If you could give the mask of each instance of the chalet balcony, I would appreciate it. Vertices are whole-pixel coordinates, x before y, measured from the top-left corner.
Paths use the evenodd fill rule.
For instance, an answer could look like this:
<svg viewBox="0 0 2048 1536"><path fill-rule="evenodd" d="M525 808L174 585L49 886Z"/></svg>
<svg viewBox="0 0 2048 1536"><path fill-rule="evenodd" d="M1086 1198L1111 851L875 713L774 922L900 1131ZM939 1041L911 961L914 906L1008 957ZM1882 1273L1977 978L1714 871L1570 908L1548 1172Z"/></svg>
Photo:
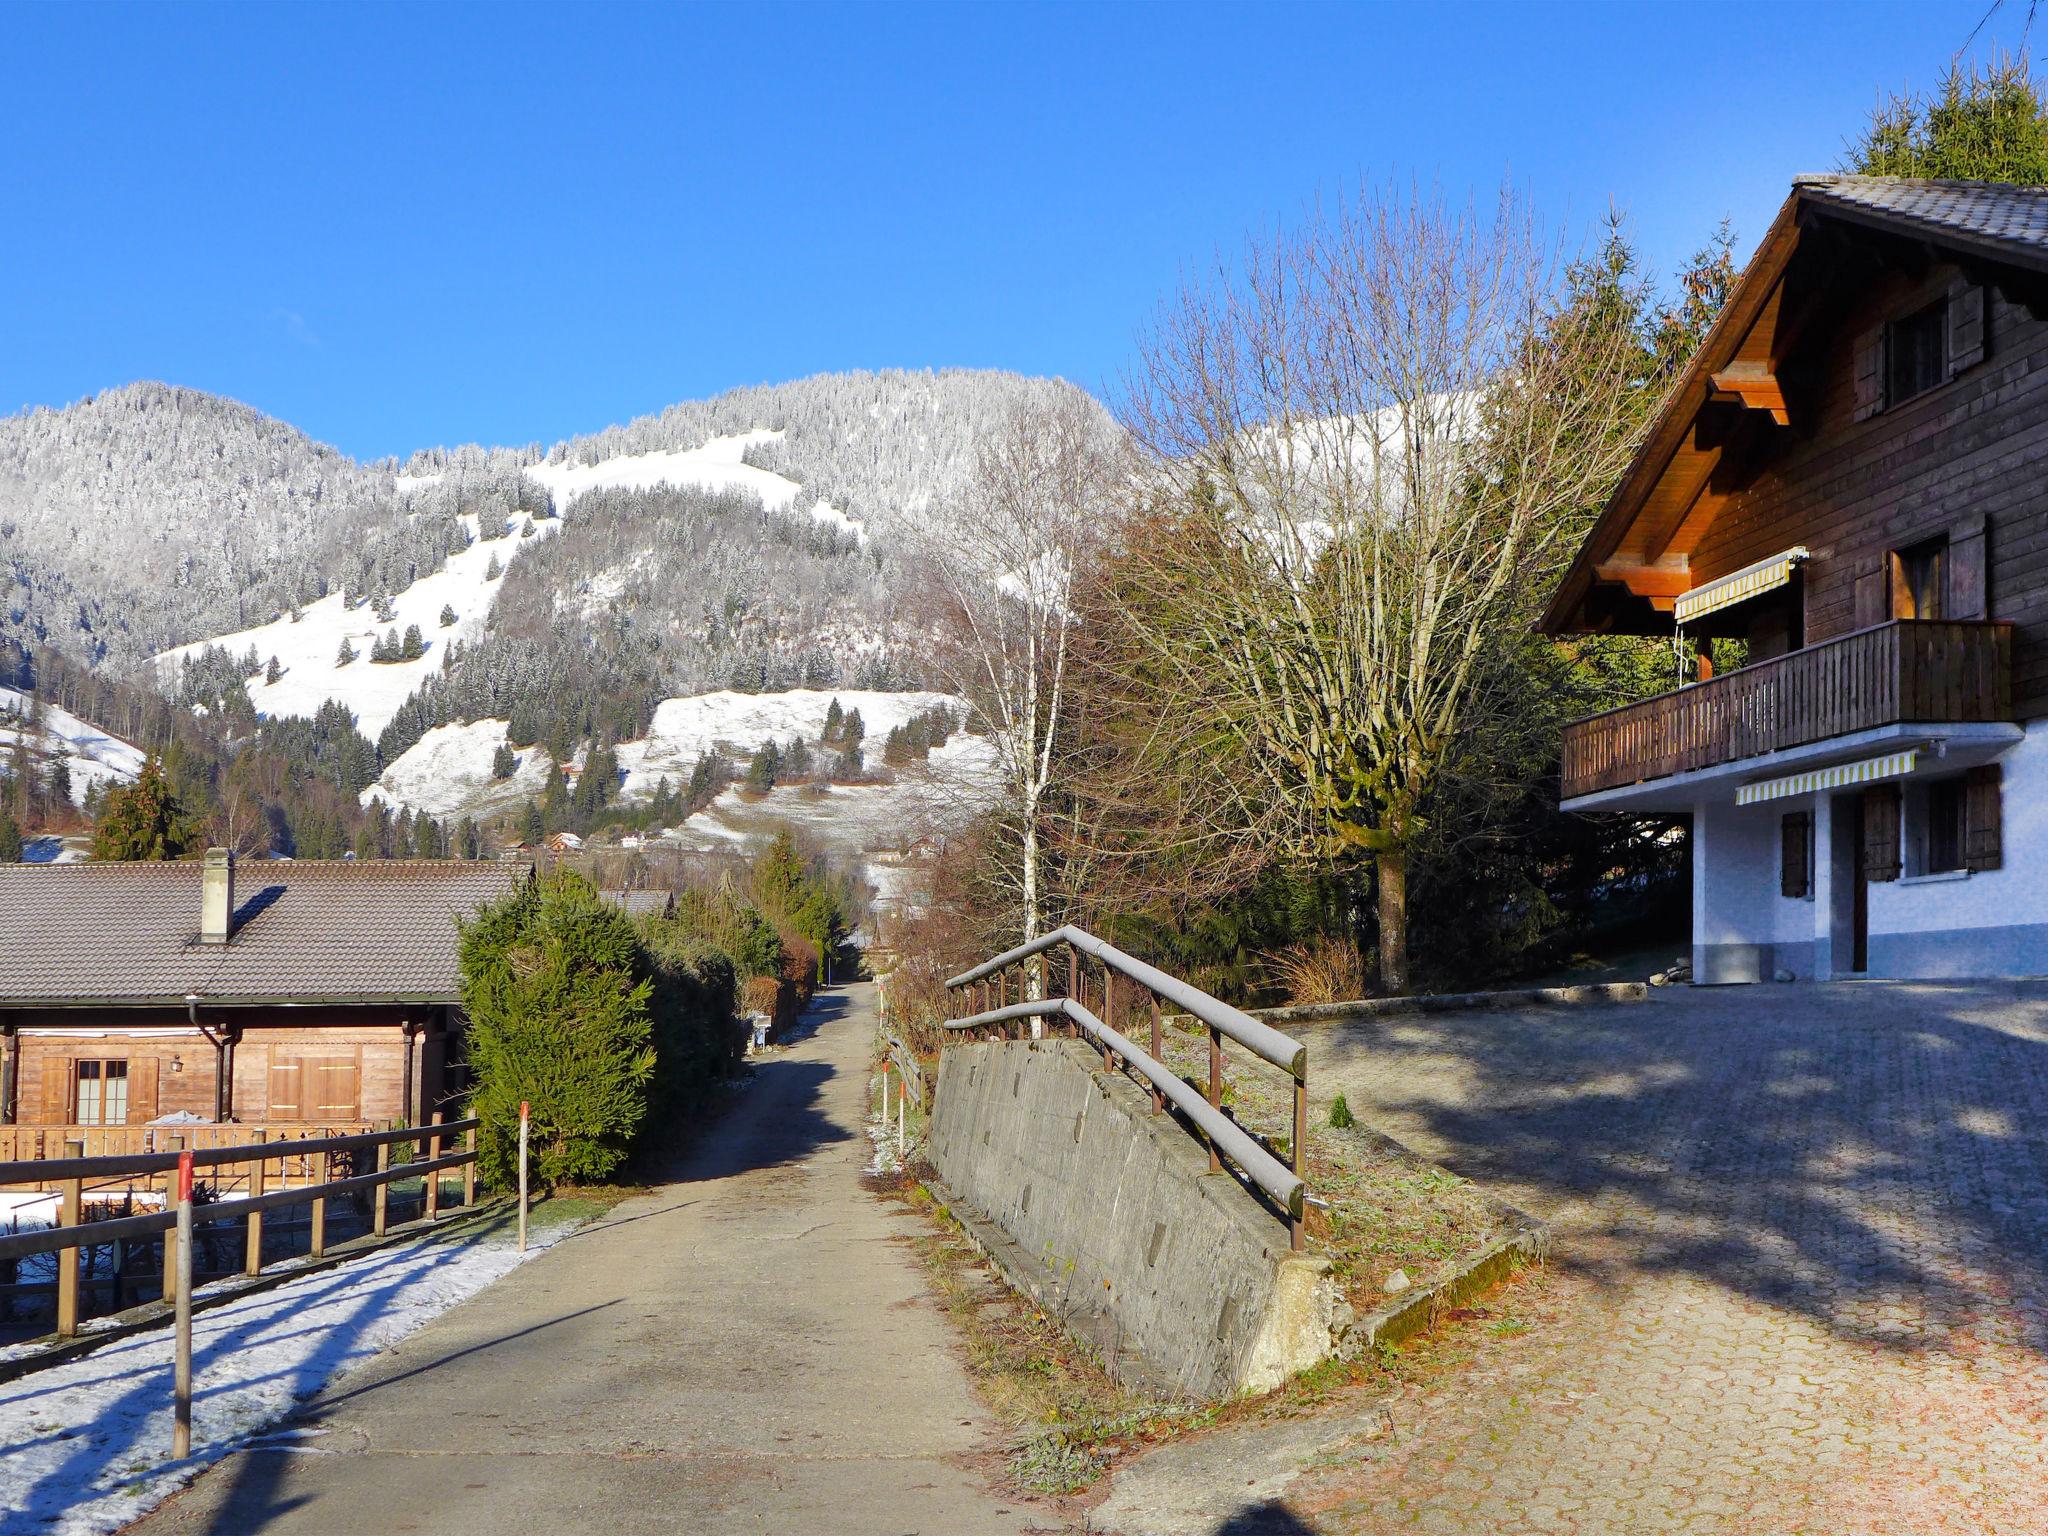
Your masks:
<svg viewBox="0 0 2048 1536"><path fill-rule="evenodd" d="M1566 800L1883 727L1912 723L2010 722L2011 627L2008 623L1896 619L1568 725L1562 743L1562 795Z"/></svg>

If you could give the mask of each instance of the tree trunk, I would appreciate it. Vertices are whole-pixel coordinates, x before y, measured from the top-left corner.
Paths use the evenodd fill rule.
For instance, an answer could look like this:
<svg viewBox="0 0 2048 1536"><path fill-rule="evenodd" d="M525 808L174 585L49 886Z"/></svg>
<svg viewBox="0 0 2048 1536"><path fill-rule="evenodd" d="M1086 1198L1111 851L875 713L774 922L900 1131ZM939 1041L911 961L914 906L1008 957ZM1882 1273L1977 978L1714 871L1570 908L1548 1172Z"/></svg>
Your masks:
<svg viewBox="0 0 2048 1536"><path fill-rule="evenodd" d="M1377 852L1375 860L1378 880L1379 963L1381 990L1391 994L1406 994L1410 984L1407 948L1406 871L1405 849L1384 848Z"/></svg>
<svg viewBox="0 0 2048 1536"><path fill-rule="evenodd" d="M1038 842L1035 798L1026 796L1023 831L1022 870L1023 940L1028 944L1040 935L1041 921L1038 884ZM1027 996L1035 1002L1046 996L1044 955L1038 955L1026 966ZM1031 1039L1043 1038L1045 1021L1034 1016L1030 1022Z"/></svg>

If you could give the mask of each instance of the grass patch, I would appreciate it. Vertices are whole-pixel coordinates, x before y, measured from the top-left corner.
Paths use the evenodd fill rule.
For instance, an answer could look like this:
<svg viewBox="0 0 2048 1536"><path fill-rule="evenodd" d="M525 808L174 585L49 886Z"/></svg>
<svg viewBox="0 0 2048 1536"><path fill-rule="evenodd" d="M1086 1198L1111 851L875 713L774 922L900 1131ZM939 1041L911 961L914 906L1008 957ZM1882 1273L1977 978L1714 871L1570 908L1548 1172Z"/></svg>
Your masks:
<svg viewBox="0 0 2048 1536"><path fill-rule="evenodd" d="M1444 1269L1510 1231L1507 1221L1476 1185L1446 1170L1404 1157L1358 1127L1353 1109L1339 1096L1319 1115L1311 1115L1307 1175L1310 1191L1330 1204L1328 1210L1312 1210L1307 1223L1315 1251L1328 1257L1349 1304L1361 1314L1378 1310L1395 1299L1385 1283L1397 1270L1406 1273L1411 1288L1428 1286ZM1292 1158L1292 1087L1290 1079L1226 1042L1223 1102L1237 1120L1284 1160ZM1199 1026L1176 1026L1164 1034L1161 1048L1170 1066L1201 1088L1207 1083L1207 1035Z"/></svg>

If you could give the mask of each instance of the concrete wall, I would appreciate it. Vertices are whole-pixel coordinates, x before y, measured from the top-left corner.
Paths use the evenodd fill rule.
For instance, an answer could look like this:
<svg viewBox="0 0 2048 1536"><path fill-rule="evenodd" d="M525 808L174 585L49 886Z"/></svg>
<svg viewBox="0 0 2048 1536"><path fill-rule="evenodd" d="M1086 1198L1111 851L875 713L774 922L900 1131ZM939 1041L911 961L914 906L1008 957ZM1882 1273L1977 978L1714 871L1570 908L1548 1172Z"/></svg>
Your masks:
<svg viewBox="0 0 2048 1536"><path fill-rule="evenodd" d="M1011 1240L990 1250L1016 1282L1062 1313L1083 1314L1077 1331L1101 1344L1113 1371L1152 1387L1202 1398L1269 1389L1329 1353L1336 1294L1323 1259L1289 1253L1287 1227L1228 1175L1209 1175L1206 1151L1169 1116L1150 1114L1150 1099L1125 1077L1100 1071L1100 1056L1077 1041L974 1042L947 1048L942 1057L930 1136L931 1159L946 1190Z"/></svg>

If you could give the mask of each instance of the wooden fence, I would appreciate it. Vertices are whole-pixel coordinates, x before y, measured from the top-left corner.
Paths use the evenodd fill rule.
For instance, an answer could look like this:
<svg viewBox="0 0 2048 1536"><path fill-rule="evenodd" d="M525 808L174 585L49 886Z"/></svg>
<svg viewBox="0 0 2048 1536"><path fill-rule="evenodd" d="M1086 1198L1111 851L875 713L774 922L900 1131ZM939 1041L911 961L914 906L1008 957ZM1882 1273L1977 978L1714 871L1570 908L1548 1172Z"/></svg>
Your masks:
<svg viewBox="0 0 2048 1536"><path fill-rule="evenodd" d="M281 1208L310 1205L310 1256L326 1253L328 1202L361 1192L370 1196L370 1231L381 1237L389 1228L390 1185L401 1180L425 1179L422 1221L433 1222L441 1210L441 1172L461 1169L464 1207L475 1201L476 1119L323 1138L301 1138L192 1149L194 1165L208 1184L245 1189L240 1197L212 1200L200 1207L200 1219L210 1226L237 1219L244 1223L244 1273L254 1276L262 1271L265 1215ZM76 1333L81 1315L80 1253L87 1248L163 1240L163 1295L169 1298L177 1262L176 1217L169 1191L181 1153L175 1150L107 1157L86 1156L81 1142L75 1153L64 1157L0 1163L0 1189L55 1185L58 1195L56 1226L0 1236L0 1264L46 1253L56 1255L55 1280L5 1286L10 1293L56 1290L56 1334L66 1338ZM114 1187L143 1192L159 1182L165 1186L164 1209L88 1221L89 1192ZM284 1182L285 1172L297 1164L315 1171L297 1185ZM364 1157L375 1160L372 1172L352 1171ZM445 1152L449 1137L462 1137L461 1150ZM394 1147L411 1149L407 1159L393 1162Z"/></svg>
<svg viewBox="0 0 2048 1536"><path fill-rule="evenodd" d="M204 1123L128 1126L30 1125L0 1126L0 1168L69 1158L118 1159L261 1144L271 1145L363 1135L398 1127L395 1121L354 1120L305 1123ZM309 1181L309 1158L283 1166L272 1183ZM58 1180L19 1179L18 1184L39 1188L55 1188ZM169 1174L152 1180L149 1187L164 1186Z"/></svg>

